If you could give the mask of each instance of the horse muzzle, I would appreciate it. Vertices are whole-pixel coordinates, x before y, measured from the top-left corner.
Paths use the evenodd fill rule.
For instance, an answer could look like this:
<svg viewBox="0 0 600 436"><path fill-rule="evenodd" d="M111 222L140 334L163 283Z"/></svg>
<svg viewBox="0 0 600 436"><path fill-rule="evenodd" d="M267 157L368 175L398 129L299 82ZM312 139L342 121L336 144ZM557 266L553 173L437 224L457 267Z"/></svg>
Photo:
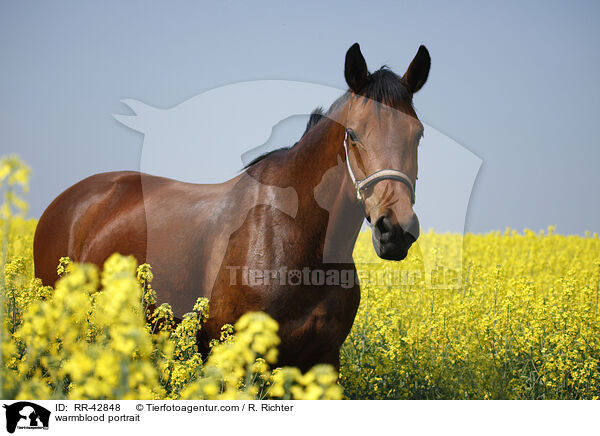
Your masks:
<svg viewBox="0 0 600 436"><path fill-rule="evenodd" d="M373 225L372 238L374 248L378 256L383 259L397 261L402 260L407 256L409 248L419 238L419 222L416 214L413 214L408 223L404 226L396 223L386 215L381 215Z"/></svg>

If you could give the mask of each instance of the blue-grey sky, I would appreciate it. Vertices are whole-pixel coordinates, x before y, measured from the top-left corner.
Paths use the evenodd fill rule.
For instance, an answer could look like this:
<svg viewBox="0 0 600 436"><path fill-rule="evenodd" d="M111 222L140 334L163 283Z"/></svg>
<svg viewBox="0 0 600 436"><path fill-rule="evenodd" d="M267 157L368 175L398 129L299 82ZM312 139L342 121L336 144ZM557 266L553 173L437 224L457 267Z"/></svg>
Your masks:
<svg viewBox="0 0 600 436"><path fill-rule="evenodd" d="M261 2L225 1L193 2L73 1L39 2L3 1L0 7L0 153L18 152L34 169L30 192L31 216L39 216L50 201L71 184L93 173L117 169L138 169L144 136L118 123L111 115L129 113L119 100L130 97L160 108L171 108L199 94L224 85L251 80L277 79L314 83L342 89L344 53L352 43L359 42L371 70L385 63L402 75L420 43L427 46L433 59L429 81L414 99L421 120L478 156L483 162L471 194L465 230L479 233L507 227L541 229L553 223L562 234L600 230L600 142L596 130L600 92L598 77L600 66L599 2L374 2ZM434 183L448 184L447 176L429 175ZM420 213L431 215L444 212L428 209Z"/></svg>

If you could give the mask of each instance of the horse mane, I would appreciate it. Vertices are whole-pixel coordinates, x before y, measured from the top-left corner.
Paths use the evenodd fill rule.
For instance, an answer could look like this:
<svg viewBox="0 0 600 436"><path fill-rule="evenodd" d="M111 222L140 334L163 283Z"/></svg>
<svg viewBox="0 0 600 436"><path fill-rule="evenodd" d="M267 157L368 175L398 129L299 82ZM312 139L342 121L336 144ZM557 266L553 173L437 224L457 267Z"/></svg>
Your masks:
<svg viewBox="0 0 600 436"><path fill-rule="evenodd" d="M412 96L405 84L403 78L394 73L388 66L384 65L382 67L369 75L366 83L359 93L361 96L365 97L365 101L369 99L409 113L414 112L412 101ZM277 152L290 149L298 143L313 128L324 118L330 113L345 103L350 95L349 89L343 95L333 102L328 111L324 112L322 107L315 108L311 113L304 132L299 140L291 146L282 147L265 153L257 157L243 167L242 172Z"/></svg>
<svg viewBox="0 0 600 436"><path fill-rule="evenodd" d="M325 117L322 107L316 107L311 113L304 132L301 137L300 140L290 147L288 146L279 148L265 153L255 158L251 162L244 166L242 170L245 170L252 166L258 162L263 160L272 154L280 151L289 149L298 143L319 121Z"/></svg>

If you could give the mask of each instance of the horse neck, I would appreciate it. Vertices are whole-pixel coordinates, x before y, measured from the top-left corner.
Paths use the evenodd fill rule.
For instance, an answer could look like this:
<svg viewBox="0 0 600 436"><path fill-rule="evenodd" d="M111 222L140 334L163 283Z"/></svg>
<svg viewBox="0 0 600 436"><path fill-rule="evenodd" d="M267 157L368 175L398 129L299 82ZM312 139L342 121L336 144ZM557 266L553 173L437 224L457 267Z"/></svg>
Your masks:
<svg viewBox="0 0 600 436"><path fill-rule="evenodd" d="M324 119L307 134L294 148L293 162L295 178L299 181L296 189L299 199L298 217L302 223L303 231L312 237L320 247L317 251L325 263L351 263L353 248L364 218L361 208L356 199L345 161L345 154L343 144L345 128L343 123L339 123L330 119Z"/></svg>

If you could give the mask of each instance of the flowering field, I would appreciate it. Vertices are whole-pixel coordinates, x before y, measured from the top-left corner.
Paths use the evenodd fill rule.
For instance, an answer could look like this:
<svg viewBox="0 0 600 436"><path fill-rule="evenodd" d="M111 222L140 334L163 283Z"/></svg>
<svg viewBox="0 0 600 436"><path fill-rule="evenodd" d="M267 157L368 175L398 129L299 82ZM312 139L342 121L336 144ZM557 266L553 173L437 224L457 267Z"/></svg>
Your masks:
<svg viewBox="0 0 600 436"><path fill-rule="evenodd" d="M510 230L482 235L456 235L428 233L421 236L419 246L431 256L428 260L413 248L407 260L398 264L379 261L370 246L370 235L362 234L355 250L355 261L369 264L368 268L389 273L395 270L419 271L424 265L452 264L462 246L461 271L457 287L430 286L418 277L415 281L398 287L363 284L361 305L352 330L342 349L341 383L348 398L470 399L591 399L600 396L600 316L598 312L600 281L600 240L596 234L583 237L558 235L550 228L545 232L520 234Z"/></svg>
<svg viewBox="0 0 600 436"><path fill-rule="evenodd" d="M33 278L32 242L36 221L20 218L26 208L22 191L27 186L28 170L17 158L0 160L0 181L4 196L0 224L1 258L4 274L0 274L2 301L2 363L0 367L2 398L36 399L243 398L459 399L463 398L492 399L597 398L600 394L600 322L597 314L600 283L600 240L596 234L582 237L556 235L552 228L540 233L508 231L479 235L423 234L403 263L379 261L372 248L369 232L361 233L355 251L362 291L361 305L351 333L342 349L339 379L332 367L320 364L304 375L294 368L277 368L277 323L263 313L248 313L233 326L224 326L220 340L214 342L208 361L202 362L196 352L195 336L210 311L207 300L201 299L179 325L173 325L171 309L165 304L155 309L151 267L137 264L133 258L113 255L101 271L92 266L72 264L65 258L58 267L62 278L52 290Z"/></svg>

